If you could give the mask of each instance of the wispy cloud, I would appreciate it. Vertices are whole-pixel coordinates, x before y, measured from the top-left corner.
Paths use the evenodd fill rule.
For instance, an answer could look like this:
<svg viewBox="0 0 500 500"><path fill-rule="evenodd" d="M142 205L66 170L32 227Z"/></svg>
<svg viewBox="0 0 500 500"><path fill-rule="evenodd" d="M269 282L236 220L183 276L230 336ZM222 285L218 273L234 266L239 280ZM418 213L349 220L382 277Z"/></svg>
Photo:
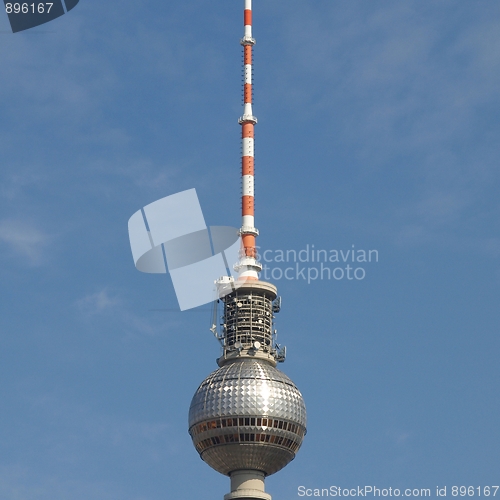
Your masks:
<svg viewBox="0 0 500 500"><path fill-rule="evenodd" d="M8 202L10 202L26 196L26 190L33 187L43 185L45 181L45 176L39 172L35 172L30 168L26 168L18 167L16 172L9 175L5 175L5 177L1 179L0 192L0 196Z"/></svg>
<svg viewBox="0 0 500 500"><path fill-rule="evenodd" d="M110 292L105 288L97 292L88 295L76 301L77 307L83 312L88 315L94 315L115 308L121 304L120 299L116 296L111 296Z"/></svg>
<svg viewBox="0 0 500 500"><path fill-rule="evenodd" d="M408 2L390 1L371 6L359 1L343 2L305 4L287 10L281 33L284 45L284 56L271 71L278 82L274 97L279 101L295 103L292 110L308 120L327 120L335 143L352 157L351 169L371 184L376 175L377 182L391 186L390 201L393 205L386 220L386 232L392 231L392 239L423 243L451 237L455 245L460 230L472 213L481 213L484 221L498 202L491 189L500 182L498 167L498 122L500 67L500 8L493 2L481 8L456 8L449 2ZM398 191L406 193L406 197L398 196ZM450 7L454 16L450 23Z"/></svg>
<svg viewBox="0 0 500 500"><path fill-rule="evenodd" d="M53 445L51 446L52 458L57 459L62 459L66 457L57 457L58 451L65 446L69 458L73 452L69 450L74 444L77 448L84 440L97 446L110 446L116 449L129 447L133 445L151 453L150 458L154 460L156 456L156 451L174 451L176 440L170 440L170 426L167 421L157 422L148 422L135 420L124 416L104 414L96 412L96 410L79 403L65 401L55 394L45 393L34 395L24 395L25 400L36 413L44 420L58 422L59 425L47 427L47 431L55 431ZM153 448L158 450L152 452Z"/></svg>
<svg viewBox="0 0 500 500"><path fill-rule="evenodd" d="M20 220L10 219L0 221L0 243L4 246L8 248L10 252L21 258L25 262L30 265L40 265L43 261L44 253L50 242L51 237L40 229L32 224Z"/></svg>
<svg viewBox="0 0 500 500"><path fill-rule="evenodd" d="M29 467L17 465L2 465L0 469L0 497L4 500L85 500L92 498L103 500L117 500L134 499L120 485L102 482L86 482L79 480L72 480L57 474L44 474Z"/></svg>
<svg viewBox="0 0 500 500"><path fill-rule="evenodd" d="M373 134L389 133L405 141L394 144L398 148L409 144L422 145L421 141L435 143L473 126L466 119L477 110L477 106L492 101L499 102L496 90L500 71L497 57L500 40L500 20L488 18L487 11L461 23L460 29L451 31L448 16L438 8L419 7L409 2L388 2L371 10L362 2L341 2L328 5L327 9L305 6L289 12L283 35L286 40L287 56L275 71L287 79L287 86L279 88L281 99L288 97L282 93L287 90L299 93L305 98L296 102L295 106L314 108L317 112L327 108L342 109L346 102L351 110L346 119L355 119ZM291 58L295 65L289 64Z"/></svg>
<svg viewBox="0 0 500 500"><path fill-rule="evenodd" d="M413 433L406 430L398 429L391 429L387 431L387 435L390 441L397 446L403 446L408 445Z"/></svg>
<svg viewBox="0 0 500 500"><path fill-rule="evenodd" d="M130 301L119 293L105 287L98 291L87 295L75 301L74 304L79 312L87 322L92 323L93 329L98 328L106 328L107 321L111 320L114 326L114 331L120 331L124 338L133 338L139 336L156 336L160 334L164 334L166 330L165 319L150 313L146 316L139 314L134 307L131 307ZM121 327L117 330L116 325Z"/></svg>
<svg viewBox="0 0 500 500"><path fill-rule="evenodd" d="M146 469L167 467L168 462L183 449L183 440L166 421L143 421L121 415L103 413L81 403L69 402L53 394L46 393L24 394L23 399L36 416L35 420L23 422L23 432L32 436L28 451L23 454L21 462L4 457L0 466L0 499L5 500L144 500L150 496L138 493L139 487L126 489L130 482L126 476L120 477L113 468L118 456L124 471L137 471L138 465ZM109 481L101 468L104 463L109 469ZM82 469L88 472L83 475L79 474ZM15 432L13 439L20 439Z"/></svg>

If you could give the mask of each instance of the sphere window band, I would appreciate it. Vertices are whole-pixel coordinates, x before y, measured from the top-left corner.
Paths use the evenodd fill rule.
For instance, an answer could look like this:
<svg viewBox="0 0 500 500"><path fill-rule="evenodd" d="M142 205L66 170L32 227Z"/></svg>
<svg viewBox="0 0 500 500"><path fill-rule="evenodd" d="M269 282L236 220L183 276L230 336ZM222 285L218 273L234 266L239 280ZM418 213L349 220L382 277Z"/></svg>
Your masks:
<svg viewBox="0 0 500 500"><path fill-rule="evenodd" d="M294 453L299 449L303 438L306 432L305 428L295 423L279 419L256 417L235 417L231 418L216 419L204 422L192 426L189 432L195 443L195 447L200 454L208 448L219 445L249 442L273 444L287 448ZM208 432L212 433L213 429L230 428L234 427L237 432L232 432L225 434L218 434L207 437L199 441L197 437L201 434ZM294 434L295 436L278 435L284 433L279 430ZM257 426L257 428L249 429L247 428Z"/></svg>
<svg viewBox="0 0 500 500"><path fill-rule="evenodd" d="M232 418L226 418L213 420L194 425L189 431L190 435L194 438L198 434L222 427L243 427L254 426L266 428L278 428L296 434L302 438L306 433L306 429L297 424L278 419L255 417L236 417Z"/></svg>
<svg viewBox="0 0 500 500"><path fill-rule="evenodd" d="M201 453L206 449L217 445L247 442L259 442L273 444L287 448L296 453L300 446L299 443L289 438L263 433L239 433L241 434L222 435L204 439L195 445L198 452Z"/></svg>

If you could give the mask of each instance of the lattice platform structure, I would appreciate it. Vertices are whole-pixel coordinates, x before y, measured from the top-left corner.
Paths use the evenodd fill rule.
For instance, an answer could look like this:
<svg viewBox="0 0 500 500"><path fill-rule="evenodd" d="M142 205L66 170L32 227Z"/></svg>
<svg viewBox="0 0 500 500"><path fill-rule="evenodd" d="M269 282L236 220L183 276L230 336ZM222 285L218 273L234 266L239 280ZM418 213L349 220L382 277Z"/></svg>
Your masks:
<svg viewBox="0 0 500 500"><path fill-rule="evenodd" d="M277 361L284 361L284 353L275 342L275 331L273 326L274 314L280 310L280 300L277 295L277 290L275 286L267 282L250 280L235 288L233 284L226 284L225 287L233 287L233 291L220 299L224 305L222 318L220 339L223 346L223 354L218 360L219 366L242 356L248 356L258 359L265 359L275 366Z"/></svg>

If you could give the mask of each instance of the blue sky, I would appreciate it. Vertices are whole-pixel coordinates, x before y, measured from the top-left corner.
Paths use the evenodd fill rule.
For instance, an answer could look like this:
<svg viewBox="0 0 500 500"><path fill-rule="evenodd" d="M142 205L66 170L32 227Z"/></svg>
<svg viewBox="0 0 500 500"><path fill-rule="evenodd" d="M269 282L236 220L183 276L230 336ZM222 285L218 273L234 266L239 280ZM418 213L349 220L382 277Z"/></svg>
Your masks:
<svg viewBox="0 0 500 500"><path fill-rule="evenodd" d="M404 488L497 484L500 461L499 398L500 175L499 166L500 3L496 2L316 0L312 2L254 0L256 152L256 218L261 249L377 249L379 261L366 264L364 280L276 280L284 304L277 318L279 339L289 350L283 369L303 392L308 411L308 435L295 461L265 483L274 500L295 499L298 487L361 486ZM2 83L0 87L0 287L0 395L0 498L8 500L158 500L168 498L221 499L230 483L199 460L187 432L187 411L196 387L216 366L219 347L209 331L211 316L208 305L180 314L169 277L136 272L127 236L127 219L145 204L186 189L196 188L208 224L238 226L241 93L242 2L81 1L72 12L48 24L12 36L6 15L0 17Z"/></svg>

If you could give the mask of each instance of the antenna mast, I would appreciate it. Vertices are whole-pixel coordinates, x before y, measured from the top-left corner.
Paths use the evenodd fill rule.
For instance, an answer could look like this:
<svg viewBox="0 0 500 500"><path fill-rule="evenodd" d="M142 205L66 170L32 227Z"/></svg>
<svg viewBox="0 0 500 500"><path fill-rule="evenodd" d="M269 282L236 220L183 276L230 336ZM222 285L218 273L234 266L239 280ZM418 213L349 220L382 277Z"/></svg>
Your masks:
<svg viewBox="0 0 500 500"><path fill-rule="evenodd" d="M239 119L242 129L242 225L240 232L242 239L243 247L237 268L240 279L257 280L258 274L263 268L257 260L256 237L259 233L255 227L254 210L254 127L258 119L253 115L252 104L252 82L253 78L252 63L252 49L256 42L252 35L252 0L245 0L244 11L244 35L240 42L243 47L244 61L244 86L243 90L244 104L243 114Z"/></svg>

